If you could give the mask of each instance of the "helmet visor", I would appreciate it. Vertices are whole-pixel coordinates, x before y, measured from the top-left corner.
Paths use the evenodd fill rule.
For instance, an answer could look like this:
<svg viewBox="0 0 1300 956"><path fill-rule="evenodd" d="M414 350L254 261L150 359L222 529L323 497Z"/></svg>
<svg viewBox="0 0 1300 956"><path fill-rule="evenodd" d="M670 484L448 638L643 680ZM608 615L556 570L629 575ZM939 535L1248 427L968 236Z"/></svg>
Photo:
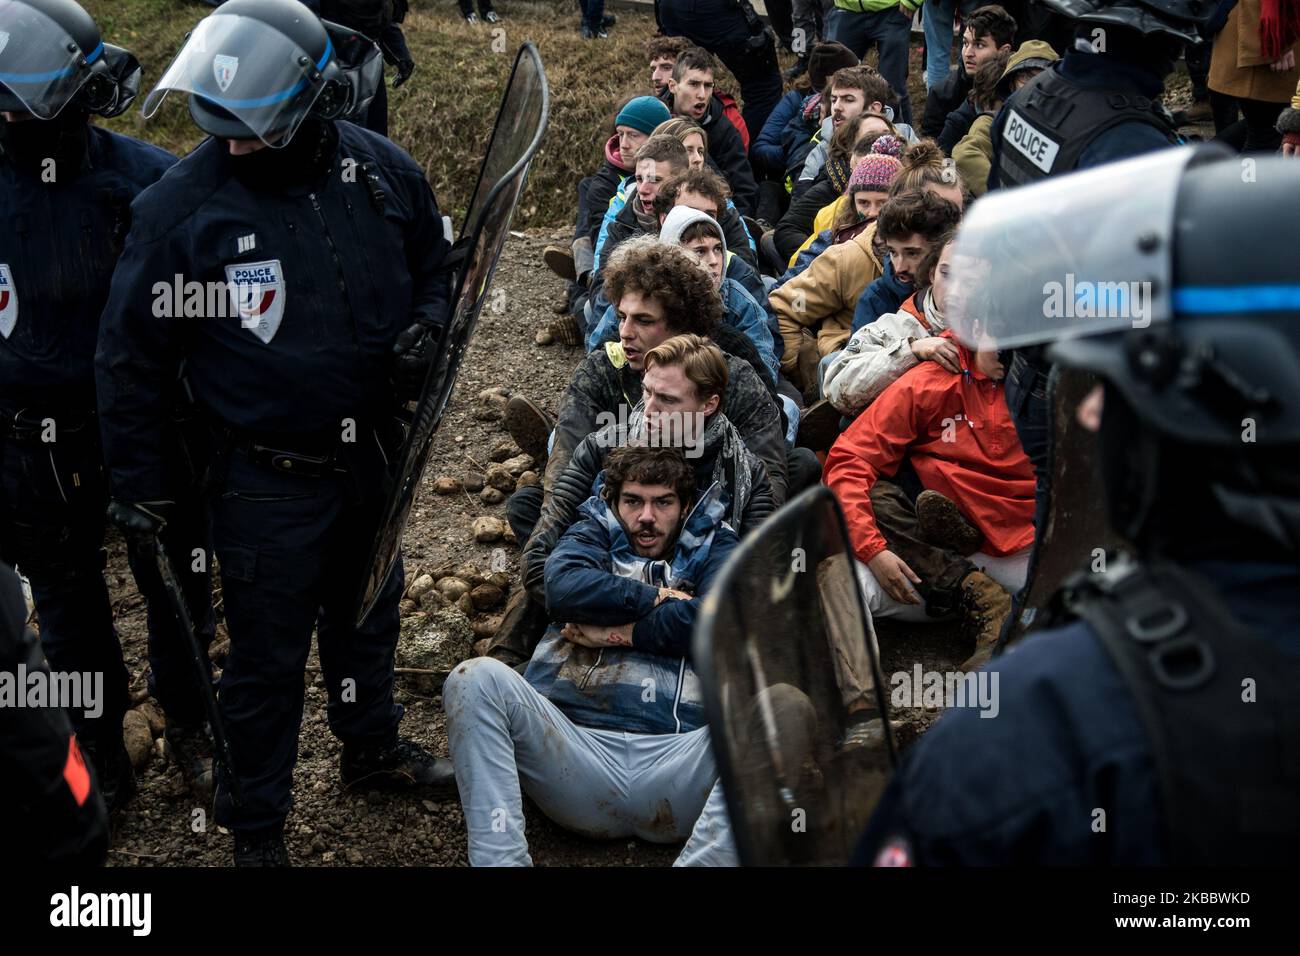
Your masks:
<svg viewBox="0 0 1300 956"><path fill-rule="evenodd" d="M1195 152L1188 147L1178 147L1021 187L992 192L973 205L960 228L953 253L944 306L945 316L955 335L971 348L1013 348L1149 325L1170 319L1174 208L1182 171Z"/></svg>
<svg viewBox="0 0 1300 956"><path fill-rule="evenodd" d="M17 0L0 0L0 108L9 111L24 111L45 120L55 118L90 76L90 67L105 53L102 43L87 55L83 54L76 41L57 23L45 14Z"/></svg>
<svg viewBox="0 0 1300 956"><path fill-rule="evenodd" d="M334 55L330 43L319 59L314 59L286 36L258 19L217 13L202 19L143 104L145 118L154 116L167 94L173 91L194 95L205 112L233 118L254 136L271 146L287 143L324 88L323 71Z"/></svg>

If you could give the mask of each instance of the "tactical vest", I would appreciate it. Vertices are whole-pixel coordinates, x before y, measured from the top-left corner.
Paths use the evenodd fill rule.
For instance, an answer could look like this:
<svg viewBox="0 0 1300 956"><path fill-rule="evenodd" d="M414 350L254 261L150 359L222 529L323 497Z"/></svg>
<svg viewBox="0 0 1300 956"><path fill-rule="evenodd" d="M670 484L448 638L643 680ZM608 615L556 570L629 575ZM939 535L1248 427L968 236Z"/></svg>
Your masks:
<svg viewBox="0 0 1300 956"><path fill-rule="evenodd" d="M1166 860L1173 865L1260 865L1293 863L1300 845L1300 658L1259 637L1233 617L1203 578L1166 562L1137 563L1112 557L1108 572L1075 575L1054 598L1054 619L1082 618L1093 627L1131 692L1151 747L1162 798Z"/></svg>
<svg viewBox="0 0 1300 956"><path fill-rule="evenodd" d="M1171 144L1179 143L1172 121L1158 101L1117 90L1087 89L1064 77L1058 69L1047 69L1030 80L1006 105L998 167L999 180L1004 187L1022 185L1074 170L1082 153L1104 132L1122 123L1141 122L1153 126L1168 137Z"/></svg>

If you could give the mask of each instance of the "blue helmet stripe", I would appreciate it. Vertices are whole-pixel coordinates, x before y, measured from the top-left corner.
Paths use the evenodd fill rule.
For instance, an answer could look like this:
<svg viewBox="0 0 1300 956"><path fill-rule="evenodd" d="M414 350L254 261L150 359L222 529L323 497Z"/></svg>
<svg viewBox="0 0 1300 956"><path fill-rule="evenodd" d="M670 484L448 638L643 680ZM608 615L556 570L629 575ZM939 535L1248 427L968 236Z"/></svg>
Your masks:
<svg viewBox="0 0 1300 956"><path fill-rule="evenodd" d="M1186 286L1173 291L1173 309L1178 314L1204 315L1259 311L1267 312L1300 311L1300 284L1260 284L1232 286Z"/></svg>
<svg viewBox="0 0 1300 956"><path fill-rule="evenodd" d="M77 71L78 65L74 63L60 70L54 71L27 73L0 73L0 82L10 83L27 84L45 83L71 76ZM92 64L103 52L103 43L101 42L86 58L86 65Z"/></svg>

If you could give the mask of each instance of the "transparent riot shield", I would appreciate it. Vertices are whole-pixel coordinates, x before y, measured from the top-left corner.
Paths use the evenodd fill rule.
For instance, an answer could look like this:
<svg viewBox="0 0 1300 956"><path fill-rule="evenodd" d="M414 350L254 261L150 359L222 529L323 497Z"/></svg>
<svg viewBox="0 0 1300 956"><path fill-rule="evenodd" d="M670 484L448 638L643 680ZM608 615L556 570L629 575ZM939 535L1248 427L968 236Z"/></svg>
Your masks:
<svg viewBox="0 0 1300 956"><path fill-rule="evenodd" d="M694 638L694 663L703 684L713 747L741 860L745 865L838 865L848 862L896 763L874 631L862 600L843 517L832 492L821 486L806 491L770 518L737 549L704 602Z"/></svg>
<svg viewBox="0 0 1300 956"><path fill-rule="evenodd" d="M538 150L547 125L549 110L549 89L540 56L533 44L525 44L518 51L455 250L463 258L452 284L451 311L420 399L416 404L394 480L366 569L358 600L357 624L365 620L399 553L402 537L433 439L446 407L478 318L489 291L493 273L509 231L511 219L525 186L530 163Z"/></svg>

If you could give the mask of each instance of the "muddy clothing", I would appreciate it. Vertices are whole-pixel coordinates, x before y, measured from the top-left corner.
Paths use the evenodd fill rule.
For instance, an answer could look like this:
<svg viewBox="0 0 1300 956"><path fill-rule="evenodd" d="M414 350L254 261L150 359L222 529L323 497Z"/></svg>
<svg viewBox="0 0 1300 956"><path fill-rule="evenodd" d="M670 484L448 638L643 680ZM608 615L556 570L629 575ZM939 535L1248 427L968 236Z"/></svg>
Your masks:
<svg viewBox="0 0 1300 956"><path fill-rule="evenodd" d="M998 674L999 719L982 719L978 708L953 708L909 751L876 810L858 852L857 863L872 864L887 850L894 860L934 866L1077 865L1152 866L1177 862L1171 855L1171 823L1150 736L1131 686L1091 624L1081 620L1030 635L1012 651L985 668ZM1213 561L1190 566L1204 582L1203 593L1217 596L1235 620L1293 668L1300 659L1300 635L1293 605L1300 578L1295 566ZM1288 772L1277 760L1295 741L1283 738L1261 752L1258 739L1234 740L1233 718L1212 714L1212 727L1194 737L1198 767L1220 762L1215 745L1264 758L1258 765L1266 773ZM1257 851L1260 844L1237 839L1227 853L1193 861L1198 865L1240 863L1247 850ZM1295 855L1294 830L1285 839L1270 838L1264 848L1274 863L1289 862ZM1268 813L1246 809L1249 801L1237 804L1243 816L1222 816L1224 830L1271 820ZM1220 776L1240 791L1244 776L1239 772ZM1106 808L1105 831L1092 826L1098 808ZM1194 838L1208 838L1203 816L1196 822ZM1241 710L1239 685L1226 696ZM1268 672L1252 667L1230 669L1231 674ZM1286 821L1284 813L1271 815L1273 823ZM1285 802L1268 806L1294 806L1294 796ZM1251 788L1252 799L1268 793Z"/></svg>
<svg viewBox="0 0 1300 956"><path fill-rule="evenodd" d="M618 417L620 404L630 413L641 401L641 374L629 366L616 349L617 359L611 357L608 349L599 349L590 353L578 367L560 401L554 441L545 471L544 486L549 495L582 440L606 424L599 416L604 413ZM763 367L755 351L753 361L747 362L735 356L736 343L749 343L742 334L721 326L714 338L728 355L728 388L722 411L745 439L746 445L766 466L774 500L778 506L785 502L787 483L786 456L781 412L774 395L774 387L766 384L754 366ZM726 338L729 331L734 339Z"/></svg>
<svg viewBox="0 0 1300 956"><path fill-rule="evenodd" d="M634 169L623 167L617 134L605 143L604 160L599 170L588 178L585 196L579 210L576 233L577 237L587 237L594 250L605 214L627 178L634 174Z"/></svg>
<svg viewBox="0 0 1300 956"><path fill-rule="evenodd" d="M97 865L105 859L109 836L107 811L65 711L56 707L5 707L0 707L0 778L6 783L0 790L0 833L7 858L13 861ZM0 671L15 675L21 663L30 675L48 671L37 640L25 627L27 612L18 576L9 568L0 564Z"/></svg>
<svg viewBox="0 0 1300 956"><path fill-rule="evenodd" d="M588 436L577 446L566 469L558 478L547 497L532 535L527 541L521 561L521 577L524 585L540 602L545 600L544 577L545 563L561 537L577 518L580 505L590 497L609 453L621 444L621 431L617 425L612 425ZM725 520L741 536L757 527L775 508L765 465L743 445L743 439L722 413L711 418L703 440L702 454L690 460L696 476L697 488L702 491L714 483L717 466L721 464L727 476L737 468L745 469L746 498L739 506L730 492L734 478L723 485L728 496ZM719 459L725 447L728 451L727 458Z"/></svg>
<svg viewBox="0 0 1300 956"><path fill-rule="evenodd" d="M449 750L454 763L467 831L469 863L473 866L531 866L524 828L523 792L552 820L569 831L595 839L636 837L655 843L678 842L688 837L717 777L706 726L683 734L638 734L578 726L515 671L497 660L479 657L465 662L449 675L443 690Z"/></svg>

